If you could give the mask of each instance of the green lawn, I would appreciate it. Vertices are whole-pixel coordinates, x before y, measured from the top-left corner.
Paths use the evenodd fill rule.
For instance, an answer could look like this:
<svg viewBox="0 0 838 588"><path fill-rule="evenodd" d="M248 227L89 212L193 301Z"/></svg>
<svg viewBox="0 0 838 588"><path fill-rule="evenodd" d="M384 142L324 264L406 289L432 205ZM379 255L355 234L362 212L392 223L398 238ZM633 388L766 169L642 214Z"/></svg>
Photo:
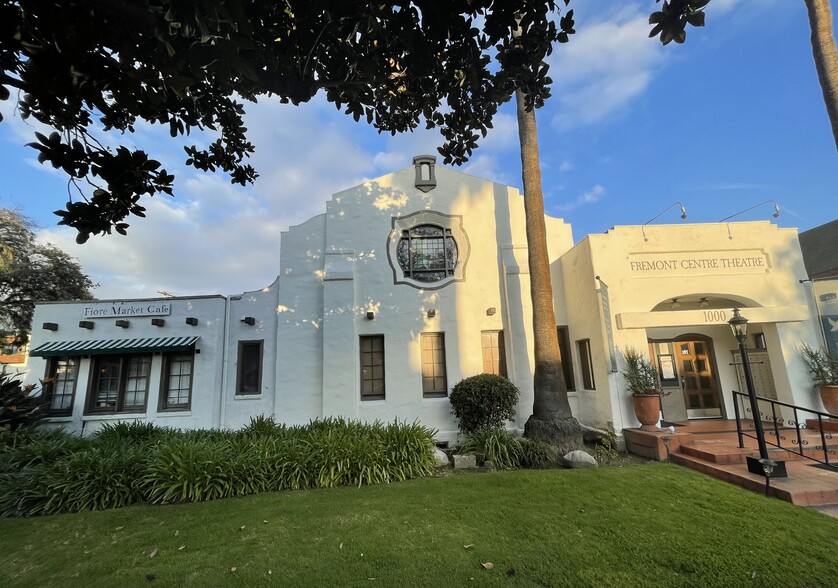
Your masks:
<svg viewBox="0 0 838 588"><path fill-rule="evenodd" d="M838 519L739 489L673 465L653 463L628 467L591 470L512 471L430 478L383 486L273 493L190 505L131 507L119 510L24 519L0 519L0 586L112 587L301 586L658 586L838 586Z"/></svg>

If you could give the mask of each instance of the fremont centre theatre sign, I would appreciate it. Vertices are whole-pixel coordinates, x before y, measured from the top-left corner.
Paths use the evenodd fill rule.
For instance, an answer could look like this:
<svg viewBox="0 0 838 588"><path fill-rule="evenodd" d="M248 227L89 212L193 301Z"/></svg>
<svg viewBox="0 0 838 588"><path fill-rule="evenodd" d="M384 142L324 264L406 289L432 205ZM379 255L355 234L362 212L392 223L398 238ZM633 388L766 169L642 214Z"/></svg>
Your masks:
<svg viewBox="0 0 838 588"><path fill-rule="evenodd" d="M83 307L83 318L121 318L155 316L167 316L171 314L171 303L158 301L147 302L105 302L86 304Z"/></svg>

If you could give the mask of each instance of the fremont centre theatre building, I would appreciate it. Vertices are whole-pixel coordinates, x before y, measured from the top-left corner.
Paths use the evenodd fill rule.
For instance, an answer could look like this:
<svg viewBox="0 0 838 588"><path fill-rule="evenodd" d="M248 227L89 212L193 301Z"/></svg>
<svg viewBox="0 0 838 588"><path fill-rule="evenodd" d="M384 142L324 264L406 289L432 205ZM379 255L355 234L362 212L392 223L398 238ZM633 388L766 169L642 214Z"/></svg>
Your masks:
<svg viewBox="0 0 838 588"><path fill-rule="evenodd" d="M484 372L504 374L522 390L512 429L522 429L533 404L533 341L523 197L516 189L435 165L434 157L420 156L408 167L332 195L323 213L282 233L277 281L260 290L243 294L38 304L33 322L27 380L46 379L52 407L51 423L85 434L108 422L139 420L176 428L239 428L261 414L291 425L330 415L365 420L415 420L437 430L439 442L456 442L457 428L447 395L462 378ZM663 408L665 419L733 418L732 391L745 389L736 368L738 349L727 322L736 306L749 321L749 344L759 394L822 410L800 355L800 345L821 346L821 332L795 229L782 229L768 222L623 226L573 242L571 227L561 219L545 216L558 334L573 415L590 427L637 427L622 370L622 352L631 346L651 356L668 391Z"/></svg>

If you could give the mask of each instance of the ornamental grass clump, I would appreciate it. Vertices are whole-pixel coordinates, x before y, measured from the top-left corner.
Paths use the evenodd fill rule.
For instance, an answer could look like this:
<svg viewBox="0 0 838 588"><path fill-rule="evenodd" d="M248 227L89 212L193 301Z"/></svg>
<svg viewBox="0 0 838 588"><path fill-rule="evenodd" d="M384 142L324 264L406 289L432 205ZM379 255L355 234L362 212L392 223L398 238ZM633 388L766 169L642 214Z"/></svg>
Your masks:
<svg viewBox="0 0 838 588"><path fill-rule="evenodd" d="M27 516L114 508L137 503L170 503L193 502L248 495L268 491L385 483L430 475L434 472L433 431L415 423L364 423L338 418L311 421L308 425L288 427L260 417L240 431L176 431L142 423L120 423L103 427L86 439L58 431L26 432L22 429L11 435L0 447L0 516Z"/></svg>

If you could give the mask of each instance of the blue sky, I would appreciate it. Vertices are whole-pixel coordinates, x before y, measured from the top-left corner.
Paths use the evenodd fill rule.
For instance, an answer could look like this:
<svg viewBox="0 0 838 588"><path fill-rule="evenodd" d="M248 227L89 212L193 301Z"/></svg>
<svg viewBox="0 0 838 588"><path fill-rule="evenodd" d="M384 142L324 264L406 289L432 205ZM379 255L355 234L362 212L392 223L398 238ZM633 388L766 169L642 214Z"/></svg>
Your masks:
<svg viewBox="0 0 838 588"><path fill-rule="evenodd" d="M801 0L711 0L705 29L689 28L686 45L665 47L647 37L653 0L573 0L578 33L550 57L554 96L538 114L546 213L569 221L576 240L616 225L643 224L677 200L685 204L689 219L681 222L676 208L661 216L655 223L713 222L769 199L780 203L781 217L771 219L772 207L764 204L735 220L773 220L780 226L805 230L838 217L838 159L812 57L805 7ZM165 129L143 125L127 140L147 150L177 176L175 197L147 198L148 218L132 221L128 236L95 237L82 247L75 244L73 231L58 228L52 211L61 208L67 197L66 179L53 169L37 164L35 151L25 146L36 129L14 115L12 102L0 103L6 121L0 124L0 206L17 208L41 225L40 238L58 245L78 258L99 287L94 293L101 298L150 297L163 290L179 295L241 292L267 286L278 273L280 232L323 211L332 193L408 165L415 154L434 153L441 137L427 130L390 138L352 120L319 98L299 108L268 101L248 107L247 125L257 150L252 162L262 176L249 188L232 187L225 178L186 168L181 145L170 140ZM462 171L521 188L520 165L514 110L505 106L489 136Z"/></svg>

